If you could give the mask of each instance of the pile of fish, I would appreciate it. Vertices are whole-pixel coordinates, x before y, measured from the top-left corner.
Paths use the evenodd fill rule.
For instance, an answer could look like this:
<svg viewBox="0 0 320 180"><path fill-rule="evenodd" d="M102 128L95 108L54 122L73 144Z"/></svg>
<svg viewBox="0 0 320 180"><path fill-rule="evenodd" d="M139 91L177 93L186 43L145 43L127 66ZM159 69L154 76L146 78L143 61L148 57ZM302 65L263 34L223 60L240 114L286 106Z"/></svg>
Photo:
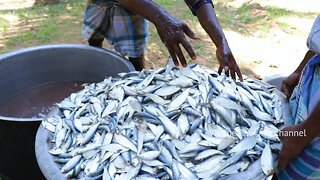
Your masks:
<svg viewBox="0 0 320 180"><path fill-rule="evenodd" d="M52 149L48 152L53 155L56 163L60 164L62 173L68 178L119 179L175 179L217 179L246 170L251 163L261 158L261 167L266 177L273 172L275 165L275 154L281 149L281 144L277 134L278 130L277 125L283 123L281 103L277 95L273 92L274 87L262 84L247 78L242 82L233 80L210 69L194 64L185 68L179 69L169 64L166 67L138 72L120 73L118 77L108 78L101 82L86 85L84 89L71 95L58 104L58 112L52 116L46 118L41 124L52 133Z"/></svg>

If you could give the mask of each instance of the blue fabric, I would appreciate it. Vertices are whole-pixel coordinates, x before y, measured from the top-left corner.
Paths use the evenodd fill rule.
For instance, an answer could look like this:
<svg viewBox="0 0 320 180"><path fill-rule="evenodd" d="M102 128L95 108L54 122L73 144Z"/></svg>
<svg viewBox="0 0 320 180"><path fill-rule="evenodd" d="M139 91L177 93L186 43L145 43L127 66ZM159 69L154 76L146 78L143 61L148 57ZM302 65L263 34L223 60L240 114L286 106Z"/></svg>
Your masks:
<svg viewBox="0 0 320 180"><path fill-rule="evenodd" d="M306 65L302 73L299 83L295 89L290 99L290 103L292 114L292 124L298 124L305 120L311 114L318 103L320 103L320 56L318 55L312 57ZM312 179L320 179L320 138L316 138L307 146L301 154L288 165L285 169L281 171L277 174L279 179L284 180Z"/></svg>
<svg viewBox="0 0 320 180"><path fill-rule="evenodd" d="M309 60L309 61L306 65L302 73L299 83L295 89L291 98L290 99L290 106L292 113L292 124L296 124L300 123L305 120L315 107L315 105L319 102L320 98L319 94L320 80L320 75L318 71L320 62L320 56L318 54Z"/></svg>

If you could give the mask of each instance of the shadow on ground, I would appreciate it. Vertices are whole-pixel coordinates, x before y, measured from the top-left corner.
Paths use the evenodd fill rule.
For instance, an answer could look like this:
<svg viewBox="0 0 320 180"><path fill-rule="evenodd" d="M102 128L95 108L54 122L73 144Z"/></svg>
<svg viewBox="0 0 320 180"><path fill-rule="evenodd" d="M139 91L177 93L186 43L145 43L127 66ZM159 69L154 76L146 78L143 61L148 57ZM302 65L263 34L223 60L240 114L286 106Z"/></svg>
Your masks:
<svg viewBox="0 0 320 180"><path fill-rule="evenodd" d="M4 53L10 51L27 47L44 44L63 43L78 43L87 44L81 34L81 25L84 12L85 2L74 0L63 0L61 3L52 5L36 5L19 9L8 6L7 10L0 10L0 53ZM266 33L272 28L280 28L285 31L290 31L290 27L278 19L284 17L313 17L317 15L313 13L304 13L287 10L275 7L263 7L257 3L248 2L244 3L238 8L228 6L226 2L222 0L215 1L215 9L220 23L224 30L234 31L246 36L250 36L258 32L261 34ZM198 41L189 40L198 58L198 63L205 66L217 69L218 62L215 56L215 47L208 35L203 31L196 17L193 16L183 1L161 0L154 0L160 5L165 8L171 13L183 21L186 21L190 26L202 39ZM156 68L165 65L168 55L167 50L161 41L154 26L150 25L148 49L146 55L147 63L146 68ZM251 77L260 78L253 70L255 67L247 64L241 64L242 73ZM5 19L3 15L11 15L17 18L16 22L12 24ZM112 48L109 45L104 48Z"/></svg>
<svg viewBox="0 0 320 180"><path fill-rule="evenodd" d="M293 16L303 18L313 18L318 15L315 13L308 13L298 12L270 6L266 7L262 7L259 3L249 2L244 3L238 8L228 6L224 3L219 2L215 4L216 12L219 20L224 29L228 29L229 30L238 32L244 35L248 35L249 36L258 31L264 33L268 33L269 29L274 27L279 28L286 32L290 32L290 28L288 24L285 23L278 20L280 18Z"/></svg>
<svg viewBox="0 0 320 180"><path fill-rule="evenodd" d="M39 4L22 8L12 9L9 6L7 10L0 10L0 53L4 53L13 50L37 45L59 43L83 43L83 39L81 36L81 23L84 11L84 2L78 2L74 0L69 1L62 1L57 4Z"/></svg>

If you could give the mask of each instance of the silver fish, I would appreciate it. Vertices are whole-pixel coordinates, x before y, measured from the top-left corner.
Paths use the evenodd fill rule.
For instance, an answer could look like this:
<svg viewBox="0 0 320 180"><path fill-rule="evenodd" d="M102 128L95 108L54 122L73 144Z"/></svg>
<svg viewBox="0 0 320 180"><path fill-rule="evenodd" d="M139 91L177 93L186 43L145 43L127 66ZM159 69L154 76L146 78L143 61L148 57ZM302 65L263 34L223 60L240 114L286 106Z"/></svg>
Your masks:
<svg viewBox="0 0 320 180"><path fill-rule="evenodd" d="M187 89L184 91L177 97L168 105L167 111L170 111L168 112L175 110L185 102L189 94L190 89Z"/></svg>
<svg viewBox="0 0 320 180"><path fill-rule="evenodd" d="M191 65L186 68L176 68L171 61L166 67L153 70L144 70L140 72L123 73L116 77L109 77L98 83L86 84L83 90L72 94L58 105L58 110L44 120L41 124L52 133L52 138L49 143L53 143L49 152L58 159L59 166L66 176L76 179L157 179L218 179L234 173L245 171L250 164L260 158L264 158L270 164L274 162L274 158L268 158L272 148L273 152L279 152L281 145L278 137L279 125L286 117L282 110L283 105L279 95L270 87L251 79L245 78L244 82L234 81L225 75L221 75L209 69L196 65ZM261 168L269 173L273 173L269 165Z"/></svg>
<svg viewBox="0 0 320 180"><path fill-rule="evenodd" d="M268 142L265 147L261 156L261 167L263 171L267 176L271 174L273 172L274 168L274 162L271 150Z"/></svg>
<svg viewBox="0 0 320 180"><path fill-rule="evenodd" d="M75 167L80 161L82 157L81 155L76 155L78 156L75 156L62 167L61 170L62 173L65 173L69 171Z"/></svg>

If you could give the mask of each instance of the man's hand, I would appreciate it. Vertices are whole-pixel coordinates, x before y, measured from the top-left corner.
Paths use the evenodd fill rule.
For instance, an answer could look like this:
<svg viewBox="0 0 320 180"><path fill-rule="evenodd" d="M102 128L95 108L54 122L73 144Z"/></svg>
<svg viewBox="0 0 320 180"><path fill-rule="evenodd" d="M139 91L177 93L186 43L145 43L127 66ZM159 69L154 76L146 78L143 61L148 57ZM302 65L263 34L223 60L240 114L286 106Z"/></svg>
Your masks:
<svg viewBox="0 0 320 180"><path fill-rule="evenodd" d="M281 88L281 90L287 98L288 99L290 98L295 87L298 83L299 82L300 74L295 72L292 73L292 74L287 77L287 78L283 80Z"/></svg>
<svg viewBox="0 0 320 180"><path fill-rule="evenodd" d="M142 16L151 22L155 25L158 33L162 41L168 49L169 53L175 64L177 67L179 64L179 60L183 67L187 65L185 58L180 47L180 43L194 61L196 58L195 54L191 46L187 40L185 34L189 37L193 39L198 39L193 32L187 25L187 24L180 21L172 16L168 12L153 1L129 0L117 0L121 5L132 12Z"/></svg>
<svg viewBox="0 0 320 180"><path fill-rule="evenodd" d="M300 154L309 143L310 142L310 138L309 138L302 132L306 132L302 125L300 123L299 125L295 125L289 126L283 129L279 132L279 137L282 143L282 148L279 154L279 161L278 168L281 169L285 168L288 164L289 163ZM300 136L297 136L301 132ZM296 136L292 136L295 135L297 135Z"/></svg>
<svg viewBox="0 0 320 180"><path fill-rule="evenodd" d="M219 47L218 46L216 52L216 56L219 62L220 66L219 67L218 72L220 75L223 69L224 69L226 75L229 77L230 72L231 74L232 79L236 79L236 73L239 78L240 81L243 81L242 75L233 55L228 45L223 45Z"/></svg>
<svg viewBox="0 0 320 180"><path fill-rule="evenodd" d="M194 60L196 59L196 56L190 44L187 40L185 36L185 34L192 39L198 39L194 33L188 26L187 24L180 21L179 20L172 17L168 17L165 21L155 24L157 29L157 31L163 43L164 43L168 50L170 55L173 60L175 65L179 67L179 60L183 67L187 67L187 63L180 47L180 43L183 46L191 58Z"/></svg>

